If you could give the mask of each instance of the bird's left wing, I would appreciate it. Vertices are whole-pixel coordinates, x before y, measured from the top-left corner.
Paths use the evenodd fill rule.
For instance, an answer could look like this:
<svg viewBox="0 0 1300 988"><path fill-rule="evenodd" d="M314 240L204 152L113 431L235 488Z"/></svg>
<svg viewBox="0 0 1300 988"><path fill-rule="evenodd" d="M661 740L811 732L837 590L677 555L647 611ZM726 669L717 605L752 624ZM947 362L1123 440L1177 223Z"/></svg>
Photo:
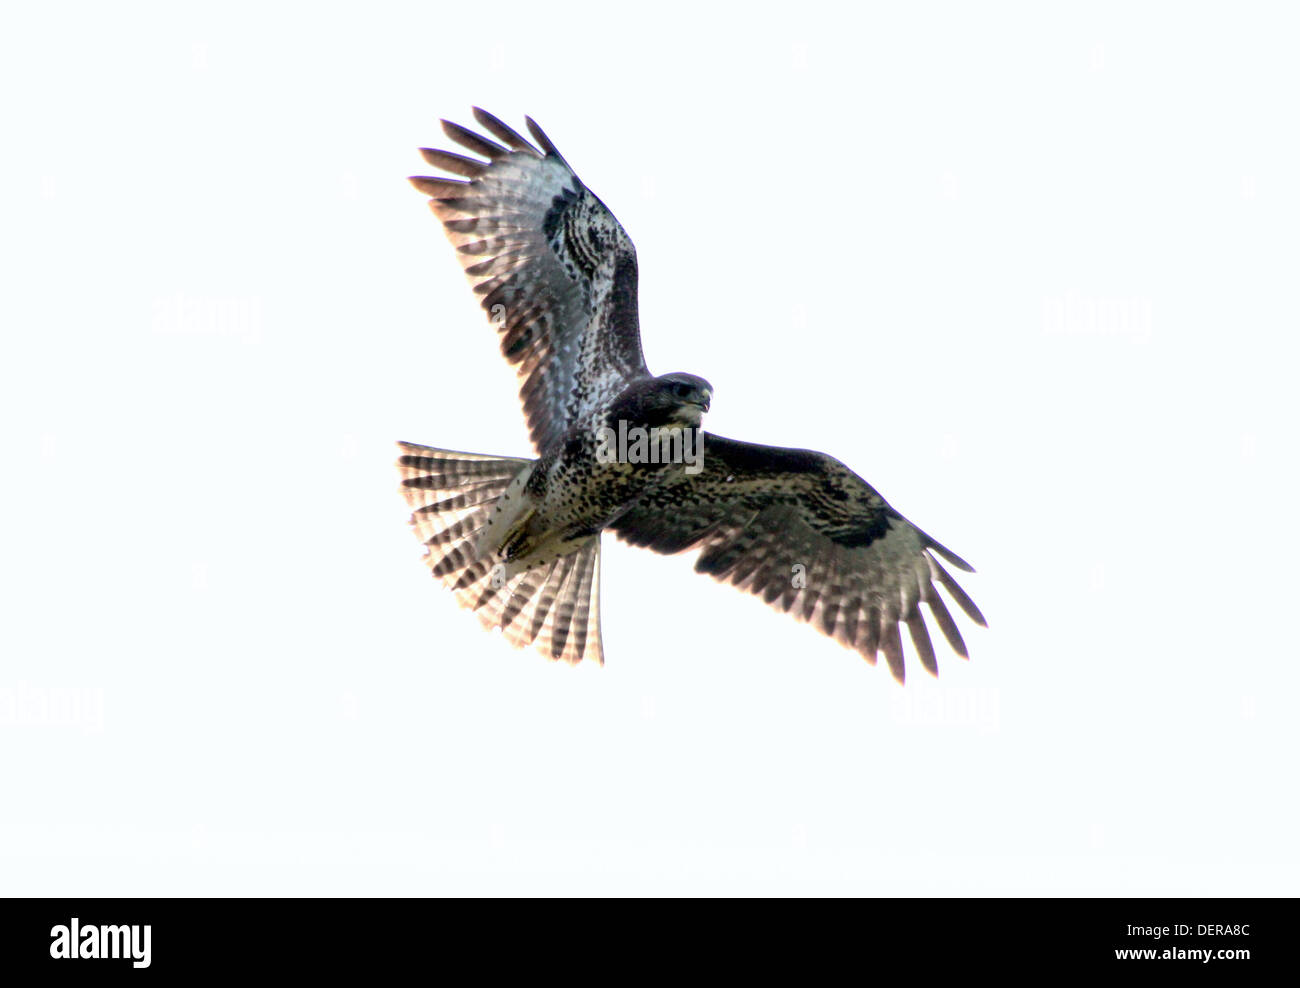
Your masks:
<svg viewBox="0 0 1300 988"><path fill-rule="evenodd" d="M967 646L935 586L936 581L976 624L986 625L979 610L936 557L969 572L972 567L907 521L870 486L840 462L820 452L755 445L706 434L700 473L676 469L664 484L653 488L611 526L622 540L665 554L701 548L695 569L761 596L766 602L814 625L874 663L878 651L883 651L893 676L902 683L905 671L900 626L905 623L922 666L937 675L937 659L919 605L923 603L955 652L966 658Z"/></svg>
<svg viewBox="0 0 1300 988"><path fill-rule="evenodd" d="M592 410L612 400L630 380L648 375L641 348L637 304L637 260L632 242L608 208L589 191L533 120L526 121L538 148L494 116L475 107L475 119L496 141L444 120L443 129L454 142L487 160L436 149L421 149L429 164L462 178L412 177L411 182L427 196L498 334L503 355L515 366L533 445L541 453Z"/></svg>

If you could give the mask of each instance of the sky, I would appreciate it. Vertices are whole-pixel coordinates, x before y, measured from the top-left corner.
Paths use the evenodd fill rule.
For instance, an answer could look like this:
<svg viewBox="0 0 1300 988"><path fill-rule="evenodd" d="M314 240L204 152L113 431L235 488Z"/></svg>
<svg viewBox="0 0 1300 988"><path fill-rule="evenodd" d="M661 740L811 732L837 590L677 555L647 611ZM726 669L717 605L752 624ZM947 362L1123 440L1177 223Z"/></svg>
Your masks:
<svg viewBox="0 0 1300 988"><path fill-rule="evenodd" d="M1297 863L1294 441L1300 150L1291 121L1300 78L1282 6L1081 4L720 6L663 4L641 10L425 4L65 4L5 13L0 48L5 105L3 350L4 512L0 514L0 893L8 895L1296 895ZM606 667L564 668L488 634L429 577L396 487L395 440L505 455L530 452L512 375L442 233L405 176L428 171L415 148L444 145L438 117L470 123L474 104L519 127L530 113L637 243L644 352L653 372L696 372L715 386L707 427L735 439L827 450L979 571L962 582L990 621L987 631L960 620L971 660L940 652L937 681L911 660L907 685L758 600L691 572L692 562L604 541L602 604Z"/></svg>

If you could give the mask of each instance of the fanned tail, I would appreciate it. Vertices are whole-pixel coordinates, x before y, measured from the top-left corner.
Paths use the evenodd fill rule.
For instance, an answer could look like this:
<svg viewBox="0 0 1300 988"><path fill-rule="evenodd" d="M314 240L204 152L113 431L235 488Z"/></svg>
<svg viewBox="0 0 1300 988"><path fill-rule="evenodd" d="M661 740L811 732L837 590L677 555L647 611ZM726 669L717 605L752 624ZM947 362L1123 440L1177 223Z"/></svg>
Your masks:
<svg viewBox="0 0 1300 988"><path fill-rule="evenodd" d="M515 485L522 486L530 460L450 451L402 442L398 466L402 476L401 490L412 510L412 525L427 549L426 562L444 587L452 590L461 606L474 610L486 628L500 628L506 640L516 647L532 645L551 658L575 664L587 657L603 665L599 615L599 540L598 536L577 551L546 564L507 577L503 568L493 558L479 558L475 548L478 535L487 526L498 500Z"/></svg>

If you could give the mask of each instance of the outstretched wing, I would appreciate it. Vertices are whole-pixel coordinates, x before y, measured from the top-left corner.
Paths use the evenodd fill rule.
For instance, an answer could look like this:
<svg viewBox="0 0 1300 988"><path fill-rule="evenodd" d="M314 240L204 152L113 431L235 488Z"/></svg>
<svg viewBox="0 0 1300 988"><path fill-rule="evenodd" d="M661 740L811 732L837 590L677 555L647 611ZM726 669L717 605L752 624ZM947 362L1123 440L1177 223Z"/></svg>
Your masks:
<svg viewBox="0 0 1300 988"><path fill-rule="evenodd" d="M934 621L956 653L967 658L965 642L934 584L939 583L974 623L986 625L979 610L935 556L969 572L972 567L907 521L870 486L840 462L822 453L755 445L706 434L701 471L691 476L682 469L644 496L611 526L622 540L663 553L701 548L695 569L759 595L770 604L814 625L874 663L878 651L883 651L893 676L902 683L905 673L900 625L905 623L922 666L937 675L936 656L919 605L925 602Z"/></svg>
<svg viewBox="0 0 1300 988"><path fill-rule="evenodd" d="M648 375L641 349L637 308L637 263L633 244L609 210L582 183L540 128L529 118L526 123L540 150L491 114L474 107L474 117L500 144L455 124L441 121L447 137L488 161L439 150L421 149L426 161L465 180L413 176L412 184L431 197L430 205L453 243L474 289L498 331L503 355L517 367L521 395L533 443L540 453L594 408L615 398L629 380Z"/></svg>

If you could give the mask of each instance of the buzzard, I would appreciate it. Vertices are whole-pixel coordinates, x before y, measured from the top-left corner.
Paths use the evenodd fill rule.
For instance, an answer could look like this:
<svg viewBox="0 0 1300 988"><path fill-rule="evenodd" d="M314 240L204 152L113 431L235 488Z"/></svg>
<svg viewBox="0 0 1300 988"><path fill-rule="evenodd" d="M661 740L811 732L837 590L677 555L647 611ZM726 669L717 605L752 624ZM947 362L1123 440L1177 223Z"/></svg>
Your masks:
<svg viewBox="0 0 1300 988"><path fill-rule="evenodd" d="M749 591L855 650L873 664L881 651L897 681L904 681L902 624L924 669L937 675L936 657L921 604L957 655L968 656L963 639L936 584L979 626L985 618L939 560L969 573L971 566L902 517L876 491L841 462L821 452L750 444L707 433L700 427L713 395L707 380L686 372L652 376L641 352L637 302L637 261L633 244L609 209L587 188L533 119L525 118L532 141L478 107L472 113L486 135L443 120L445 135L472 155L421 148L428 164L454 177L413 177L411 181L430 201L498 335L502 354L515 368L536 458L491 457L400 442L401 488L433 574L485 623L517 646L532 644L554 659L603 662L599 614L600 548L603 531L663 554L699 549L696 570Z"/></svg>

